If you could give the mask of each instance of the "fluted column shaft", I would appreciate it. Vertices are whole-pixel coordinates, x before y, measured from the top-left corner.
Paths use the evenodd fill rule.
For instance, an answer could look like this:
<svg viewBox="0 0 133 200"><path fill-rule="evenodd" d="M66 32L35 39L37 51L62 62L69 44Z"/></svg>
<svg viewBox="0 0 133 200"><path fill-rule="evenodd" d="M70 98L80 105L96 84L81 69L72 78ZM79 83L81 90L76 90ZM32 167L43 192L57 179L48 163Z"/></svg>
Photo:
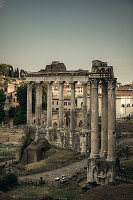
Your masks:
<svg viewBox="0 0 133 200"><path fill-rule="evenodd" d="M101 112L102 110L101 115L101 151L100 153L101 157L105 157L107 155L108 141L108 87L107 82L108 81L104 80L102 82L102 103L101 107L102 105Z"/></svg>
<svg viewBox="0 0 133 200"><path fill-rule="evenodd" d="M116 155L116 133L115 129L116 123L116 112L115 95L116 79L115 79L108 81L108 153L107 160L110 161L115 161Z"/></svg>
<svg viewBox="0 0 133 200"><path fill-rule="evenodd" d="M88 85L89 84L85 83L81 85L83 85L83 130L86 130L87 128L87 97Z"/></svg>
<svg viewBox="0 0 133 200"><path fill-rule="evenodd" d="M70 82L71 88L71 103L70 118L70 130L75 130L76 123L75 120L75 82L71 83Z"/></svg>
<svg viewBox="0 0 133 200"><path fill-rule="evenodd" d="M47 89L47 125L48 129L50 127L52 127L52 82L48 82L47 85L48 86Z"/></svg>
<svg viewBox="0 0 133 200"><path fill-rule="evenodd" d="M27 84L27 124L32 124L32 84L33 83L29 82Z"/></svg>
<svg viewBox="0 0 133 200"><path fill-rule="evenodd" d="M98 83L97 79L93 79L92 81L91 79L91 153L90 157L92 158L96 158L99 157L99 139L98 122L98 115L99 117L98 112Z"/></svg>
<svg viewBox="0 0 133 200"><path fill-rule="evenodd" d="M36 97L35 110L35 114L36 124L39 125L41 124L41 120L42 108L42 84L40 83L36 83Z"/></svg>
<svg viewBox="0 0 133 200"><path fill-rule="evenodd" d="M64 82L60 82L59 85L59 96L60 94L59 99L59 128L63 128L64 114Z"/></svg>

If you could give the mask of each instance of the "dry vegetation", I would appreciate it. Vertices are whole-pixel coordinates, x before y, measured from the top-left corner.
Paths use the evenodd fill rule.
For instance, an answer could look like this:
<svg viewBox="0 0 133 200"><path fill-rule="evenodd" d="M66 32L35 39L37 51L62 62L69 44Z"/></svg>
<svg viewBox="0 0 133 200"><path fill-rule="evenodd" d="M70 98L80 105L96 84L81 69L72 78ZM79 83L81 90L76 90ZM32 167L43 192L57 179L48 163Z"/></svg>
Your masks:
<svg viewBox="0 0 133 200"><path fill-rule="evenodd" d="M133 198L133 184L120 184L122 185L112 186L100 186L94 189L92 189L83 194L78 196L73 199L75 200L82 200L80 199L85 200L132 200Z"/></svg>
<svg viewBox="0 0 133 200"><path fill-rule="evenodd" d="M12 155L17 157L18 155L18 149L20 145L21 141L21 139L24 135L23 131L21 130L23 129L11 128L4 128L0 127L0 156L8 156Z"/></svg>
<svg viewBox="0 0 133 200"><path fill-rule="evenodd" d="M51 146L51 148L46 152L45 159L38 162L33 163L26 165L25 166L20 164L15 164L17 165L12 166L12 171L16 172L19 176L23 175L27 175L39 173L55 169L65 166L83 158L84 158L81 154L71 150L68 150L53 146Z"/></svg>

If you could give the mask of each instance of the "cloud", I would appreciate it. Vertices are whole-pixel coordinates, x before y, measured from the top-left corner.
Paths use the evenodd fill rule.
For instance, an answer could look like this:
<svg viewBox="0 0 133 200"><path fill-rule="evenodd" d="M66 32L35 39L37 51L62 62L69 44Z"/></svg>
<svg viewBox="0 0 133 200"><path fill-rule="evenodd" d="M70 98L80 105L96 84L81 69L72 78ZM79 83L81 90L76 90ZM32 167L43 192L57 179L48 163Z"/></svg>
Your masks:
<svg viewBox="0 0 133 200"><path fill-rule="evenodd" d="M6 0L0 0L0 8L2 8L5 4Z"/></svg>

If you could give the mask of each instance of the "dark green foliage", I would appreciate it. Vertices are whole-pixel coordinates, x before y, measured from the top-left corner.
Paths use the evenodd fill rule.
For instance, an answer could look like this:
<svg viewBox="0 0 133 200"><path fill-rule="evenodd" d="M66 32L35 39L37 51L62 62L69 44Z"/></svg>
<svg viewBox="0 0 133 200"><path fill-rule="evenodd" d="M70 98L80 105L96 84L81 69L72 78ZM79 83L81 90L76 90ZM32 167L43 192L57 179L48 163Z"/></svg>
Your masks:
<svg viewBox="0 0 133 200"><path fill-rule="evenodd" d="M19 78L19 69L17 68L14 72L14 76L15 78Z"/></svg>
<svg viewBox="0 0 133 200"><path fill-rule="evenodd" d="M47 106L47 86L44 82L42 85L42 109L45 110L46 110ZM35 84L33 84L32 87L32 112L35 113Z"/></svg>
<svg viewBox="0 0 133 200"><path fill-rule="evenodd" d="M10 107L8 113L9 111L9 115L10 119L13 119L15 117L15 113L16 109L15 107Z"/></svg>
<svg viewBox="0 0 133 200"><path fill-rule="evenodd" d="M48 141L45 139L42 143L42 145L41 152L45 152L50 149L50 145Z"/></svg>
<svg viewBox="0 0 133 200"><path fill-rule="evenodd" d="M21 109L26 113L27 107L27 84L26 83L22 84L19 88L18 86L17 93L17 100L19 104Z"/></svg>
<svg viewBox="0 0 133 200"><path fill-rule="evenodd" d="M32 113L35 113L35 84L33 84L32 87Z"/></svg>
<svg viewBox="0 0 133 200"><path fill-rule="evenodd" d="M32 140L30 138L30 134L29 129L26 133L26 135L24 140L19 150L19 158L20 162L22 159L25 148L26 148L30 145Z"/></svg>
<svg viewBox="0 0 133 200"><path fill-rule="evenodd" d="M15 114L13 113L14 111L12 107L9 113L9 116L14 119L13 120L15 125L20 124L26 124L27 108L27 84L25 83L21 85L17 90L17 100L19 104L19 105L15 110ZM46 107L47 97L47 89L46 84L43 84L42 87L42 109L46 109L47 105ZM35 84L33 84L32 89L32 112L35 113Z"/></svg>
<svg viewBox="0 0 133 200"><path fill-rule="evenodd" d="M130 147L128 146L126 146L122 148L117 154L118 157L122 157L128 159L130 152Z"/></svg>
<svg viewBox="0 0 133 200"><path fill-rule="evenodd" d="M0 92L0 124L4 118L5 115L4 110L4 106L6 98L5 92L1 89Z"/></svg>
<svg viewBox="0 0 133 200"><path fill-rule="evenodd" d="M13 119L14 125L26 124L26 112L19 106L18 105L15 109L15 114Z"/></svg>
<svg viewBox="0 0 133 200"><path fill-rule="evenodd" d="M2 75L6 77L10 77L19 78L19 69L18 68L16 69L12 69L14 68L10 65L4 64L0 64L0 75Z"/></svg>
<svg viewBox="0 0 133 200"><path fill-rule="evenodd" d="M5 64L0 64L0 75L6 76L6 78L9 74L9 66Z"/></svg>
<svg viewBox="0 0 133 200"><path fill-rule="evenodd" d="M0 124L2 122L5 116L5 113L3 109L0 109Z"/></svg>
<svg viewBox="0 0 133 200"><path fill-rule="evenodd" d="M47 86L44 82L42 85L42 95L43 93L42 98L42 109L45 110L46 110L47 106Z"/></svg>
<svg viewBox="0 0 133 200"><path fill-rule="evenodd" d="M17 100L19 104L20 105L16 107L15 110L15 114L13 120L15 125L24 124L26 124L26 120L27 106L27 84L22 84L17 90Z"/></svg>
<svg viewBox="0 0 133 200"><path fill-rule="evenodd" d="M0 190L5 191L6 191L10 188L16 186L17 186L18 182L18 180L17 176L13 173L9 173L0 177Z"/></svg>
<svg viewBox="0 0 133 200"><path fill-rule="evenodd" d="M69 126L70 122L70 111L66 111L65 114L66 122L66 126Z"/></svg>
<svg viewBox="0 0 133 200"><path fill-rule="evenodd" d="M1 89L0 90L0 108L3 109L4 107L5 102L6 98L5 92Z"/></svg>

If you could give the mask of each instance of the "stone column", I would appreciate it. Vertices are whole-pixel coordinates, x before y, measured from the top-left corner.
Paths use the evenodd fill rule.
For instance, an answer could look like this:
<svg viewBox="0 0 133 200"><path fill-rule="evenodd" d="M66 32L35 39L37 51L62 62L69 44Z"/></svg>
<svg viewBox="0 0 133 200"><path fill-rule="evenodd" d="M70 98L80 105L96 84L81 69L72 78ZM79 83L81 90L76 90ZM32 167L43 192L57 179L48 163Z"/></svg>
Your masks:
<svg viewBox="0 0 133 200"><path fill-rule="evenodd" d="M101 112L102 110L101 115L101 150L100 155L101 157L105 157L107 155L108 141L108 85L106 80L103 80L102 83L102 103L101 107L102 105Z"/></svg>
<svg viewBox="0 0 133 200"><path fill-rule="evenodd" d="M87 130L87 95L88 87L88 83L84 83L82 84L83 86L83 119L82 117L83 121L83 130Z"/></svg>
<svg viewBox="0 0 133 200"><path fill-rule="evenodd" d="M52 127L52 83L54 82L48 82L47 85L47 126L48 128Z"/></svg>
<svg viewBox="0 0 133 200"><path fill-rule="evenodd" d="M112 79L114 80L109 80L108 85L108 153L107 160L110 161L115 161L116 155L116 133L115 129L116 123L116 114L115 95L116 79Z"/></svg>
<svg viewBox="0 0 133 200"><path fill-rule="evenodd" d="M60 94L59 99L59 128L63 128L64 116L64 82L59 82L59 96Z"/></svg>
<svg viewBox="0 0 133 200"><path fill-rule="evenodd" d="M96 79L92 79L91 82L91 153L90 157L93 158L98 158L99 156L99 139L98 122L98 115L99 117L98 112L98 80Z"/></svg>
<svg viewBox="0 0 133 200"><path fill-rule="evenodd" d="M40 83L36 83L36 95L35 110L35 114L36 124L39 125L41 124L41 120L42 108L42 84Z"/></svg>
<svg viewBox="0 0 133 200"><path fill-rule="evenodd" d="M32 84L33 83L29 82L27 84L27 124L32 124Z"/></svg>
<svg viewBox="0 0 133 200"><path fill-rule="evenodd" d="M71 103L70 118L70 130L75 130L76 123L75 120L75 82L71 82L73 83L70 83L71 87Z"/></svg>

